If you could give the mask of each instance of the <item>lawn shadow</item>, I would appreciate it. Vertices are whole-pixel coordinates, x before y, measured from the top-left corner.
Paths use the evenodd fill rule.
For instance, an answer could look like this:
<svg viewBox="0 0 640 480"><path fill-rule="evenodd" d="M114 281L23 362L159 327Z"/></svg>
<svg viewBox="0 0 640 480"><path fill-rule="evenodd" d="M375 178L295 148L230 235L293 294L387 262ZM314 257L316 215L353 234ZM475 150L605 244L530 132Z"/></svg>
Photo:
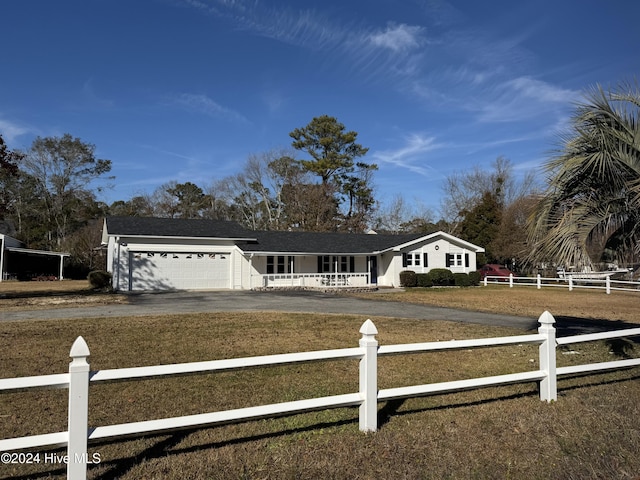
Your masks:
<svg viewBox="0 0 640 480"><path fill-rule="evenodd" d="M99 290L95 290L90 287L83 289L77 289L71 288L67 290L46 290L40 291L36 290L14 291L9 291L0 293L0 299L16 299L33 298L56 297L81 296L104 295L105 293Z"/></svg>
<svg viewBox="0 0 640 480"><path fill-rule="evenodd" d="M129 457L101 461L100 466L103 471L93 476L89 468L89 477L99 480L108 480L126 475L135 467L146 460L170 457L212 449L219 449L227 446L240 445L261 440L274 439L307 432L316 432L325 429L358 424L358 417L356 412L352 418L329 422L320 422L303 427L283 429L278 431L237 437L229 440L212 442L181 448L174 448L193 433L222 426L216 426L187 429L171 434L142 435L134 439L146 438L157 439L152 445ZM527 391L514 393L504 393L488 398L476 400L447 402L443 404L399 410L406 403L406 399L396 399L387 401L378 411L378 428L381 429L395 417L403 417L419 413L432 412L493 404L499 402L524 398L534 398L539 396L537 388L533 387ZM604 372L574 375L565 378L593 377L593 381L576 385L558 386L558 394L594 386L606 386L640 379L640 374L635 373L621 378L602 380ZM43 479L65 474L66 468L56 468L44 472L10 477L14 480ZM119 440L106 440L90 443L90 448L95 449L96 446L132 441L132 437ZM55 449L61 455L67 454L64 449ZM429 397L448 395L449 392L430 396Z"/></svg>
<svg viewBox="0 0 640 480"><path fill-rule="evenodd" d="M563 337L627 329L640 328L640 324L617 320L590 319L578 317L564 316L556 316L555 321L556 335L558 338ZM606 341L612 351L617 355L627 358L631 358L627 351L633 347L633 344L640 344L640 335L635 337L611 339Z"/></svg>
<svg viewBox="0 0 640 480"><path fill-rule="evenodd" d="M127 458L102 462L101 467L107 466L107 470L94 478L94 480L109 480L120 477L128 473L133 468L145 460L175 456L211 449L218 449L224 447L269 439L273 439L306 432L316 431L328 428L333 428L358 423L358 419L356 415L354 418L331 422L323 422L303 427L284 429L280 431L235 438L226 441L206 443L188 447L173 449L191 434L211 428L217 428L218 426L196 428L183 430L169 435L158 436L150 435L136 438L159 438L158 442L134 456ZM129 441L132 439L125 439L122 441ZM106 441L103 443L115 443Z"/></svg>
<svg viewBox="0 0 640 480"><path fill-rule="evenodd" d="M177 445L190 434L203 429L195 429L185 430L160 440L154 445L133 457L112 462L109 469L96 478L96 480L106 480L119 477L125 474L135 466L145 459L168 457L210 449L218 449L226 446L241 445L246 443L269 439L273 439L306 432L311 432L348 425L357 425L359 421L356 413L352 419L347 419L331 422L322 422L303 427L286 429L262 434L239 437L226 441L206 443L184 448L171 449ZM401 411L401 407L405 404L407 399L395 399L385 402L378 411L378 429L382 428L394 418L408 416L413 414L488 405L510 400L525 398L538 398L539 392L536 386L527 391L514 393L504 393L489 398L477 400L448 402L442 405L433 405L425 407L411 408ZM592 386L610 385L640 379L640 374L635 374L621 378L612 379L603 381L602 377L607 372L578 375L594 377L593 381L577 385L559 386L558 394ZM429 395L429 397L451 394L451 392L435 395Z"/></svg>

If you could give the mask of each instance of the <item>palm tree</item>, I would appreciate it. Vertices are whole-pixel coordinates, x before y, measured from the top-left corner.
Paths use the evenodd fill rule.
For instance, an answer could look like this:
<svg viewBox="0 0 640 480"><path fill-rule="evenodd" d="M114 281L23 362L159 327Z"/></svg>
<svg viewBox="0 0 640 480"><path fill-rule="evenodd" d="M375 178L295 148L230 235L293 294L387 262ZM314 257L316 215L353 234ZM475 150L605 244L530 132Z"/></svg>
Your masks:
<svg viewBox="0 0 640 480"><path fill-rule="evenodd" d="M570 132L561 139L561 147L556 156L549 160L545 167L548 177L548 187L529 221L530 243L533 247L528 259L533 263L548 261L560 264L584 267L604 259L606 251L611 260L623 261L640 250L640 129L638 124L640 108L640 89L630 83L608 92L598 85L586 92L585 101L576 105Z"/></svg>

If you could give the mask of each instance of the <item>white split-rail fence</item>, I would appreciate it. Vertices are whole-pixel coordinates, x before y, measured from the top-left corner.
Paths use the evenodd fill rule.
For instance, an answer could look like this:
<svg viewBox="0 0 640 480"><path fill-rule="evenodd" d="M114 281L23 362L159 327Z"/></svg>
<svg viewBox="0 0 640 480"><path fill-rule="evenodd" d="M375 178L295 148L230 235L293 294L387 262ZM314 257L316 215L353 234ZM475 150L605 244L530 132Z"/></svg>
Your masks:
<svg viewBox="0 0 640 480"><path fill-rule="evenodd" d="M87 444L91 441L165 433L186 429L281 416L334 408L359 406L359 429L364 432L372 432L378 429L377 408L378 402L493 386L538 381L540 400L549 402L557 400L557 376L626 368L640 365L640 358L564 367L556 367L556 346L591 341L640 335L640 328L556 338L555 318L546 310L539 318L540 325L536 334L491 338L446 341L380 346L375 336L378 332L373 322L368 320L360 327L359 347L352 348L164 365L91 371L87 360L91 352L82 336L76 339L70 350L71 361L68 373L39 376L0 379L0 392L39 388L69 388L68 431L0 440L0 452L48 447L67 448L67 478L71 480L86 479L88 460ZM105 426L88 427L88 405L89 387L91 383L209 372L338 359L359 359L359 391L354 393L192 415ZM379 356L509 345L515 344L539 344L539 370L479 378L385 389L378 389L377 360Z"/></svg>
<svg viewBox="0 0 640 480"><path fill-rule="evenodd" d="M575 277L569 274L563 278L556 278L542 277L539 273L536 277L516 276L510 273L509 277L497 276L486 276L483 281L484 287L489 284L508 285L512 288L515 286L536 286L538 290L547 287L553 287L568 288L569 292L575 289L595 289L604 290L608 295L613 291L640 292L640 282L617 280L613 280L608 276L602 279Z"/></svg>

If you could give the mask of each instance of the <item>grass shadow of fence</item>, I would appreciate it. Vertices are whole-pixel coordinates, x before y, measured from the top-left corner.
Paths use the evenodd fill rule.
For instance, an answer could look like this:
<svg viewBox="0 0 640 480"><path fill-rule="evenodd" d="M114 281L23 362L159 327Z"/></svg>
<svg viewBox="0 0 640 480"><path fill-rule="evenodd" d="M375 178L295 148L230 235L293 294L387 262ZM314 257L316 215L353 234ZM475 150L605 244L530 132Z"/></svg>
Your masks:
<svg viewBox="0 0 640 480"><path fill-rule="evenodd" d="M557 337L561 337L594 333L635 328L639 328L640 324L628 322L621 320L613 320L595 319L571 316L563 316L559 315L554 317L556 321L555 327L557 332Z"/></svg>
<svg viewBox="0 0 640 480"><path fill-rule="evenodd" d="M301 433L321 431L325 429L358 424L357 407L348 407L355 412L351 418L333 421L315 423L301 427L285 428L275 431L238 437L223 441L217 441L179 448L174 448L191 435L204 430L218 428L217 426L187 429L172 434L148 435L135 438L157 439L153 444L129 457L105 460L100 465L102 471L92 476L89 468L89 476L96 480L107 480L124 476L143 461L181 455L264 440L271 440ZM537 398L538 392L534 384L524 391L508 392L503 391L511 386L494 387L503 393L486 398L476 399L455 399L440 404L400 409L407 404L406 398L386 401L378 411L378 424L381 429L394 418L399 418L422 413L475 407L524 398ZM579 374L563 377L567 379L591 378L593 380L573 385L558 386L559 394L595 386L604 386L640 380L640 373L630 368L631 373L617 378L602 379L608 372ZM57 467L40 473L10 477L15 480L43 479L55 476L64 476L66 469ZM130 437L118 440L108 440L89 444L92 449L104 445L133 441ZM428 397L439 397L451 395L449 392ZM56 449L61 456L67 452L63 449Z"/></svg>

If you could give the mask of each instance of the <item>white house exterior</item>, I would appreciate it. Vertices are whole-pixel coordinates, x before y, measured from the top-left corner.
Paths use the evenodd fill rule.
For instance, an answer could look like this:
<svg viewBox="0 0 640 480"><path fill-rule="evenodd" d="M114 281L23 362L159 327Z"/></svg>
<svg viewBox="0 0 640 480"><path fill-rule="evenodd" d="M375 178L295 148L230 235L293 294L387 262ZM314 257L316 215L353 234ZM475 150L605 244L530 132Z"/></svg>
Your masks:
<svg viewBox="0 0 640 480"><path fill-rule="evenodd" d="M113 276L113 288L119 291L226 289L250 289L266 287L399 286L399 273L405 269L424 274L434 268L448 268L453 272L467 273L475 270L477 253L484 252L482 248L443 232L426 235L395 235L252 231L244 229L236 223L223 221L129 217L107 217L104 223L102 243L107 248L107 269Z"/></svg>

